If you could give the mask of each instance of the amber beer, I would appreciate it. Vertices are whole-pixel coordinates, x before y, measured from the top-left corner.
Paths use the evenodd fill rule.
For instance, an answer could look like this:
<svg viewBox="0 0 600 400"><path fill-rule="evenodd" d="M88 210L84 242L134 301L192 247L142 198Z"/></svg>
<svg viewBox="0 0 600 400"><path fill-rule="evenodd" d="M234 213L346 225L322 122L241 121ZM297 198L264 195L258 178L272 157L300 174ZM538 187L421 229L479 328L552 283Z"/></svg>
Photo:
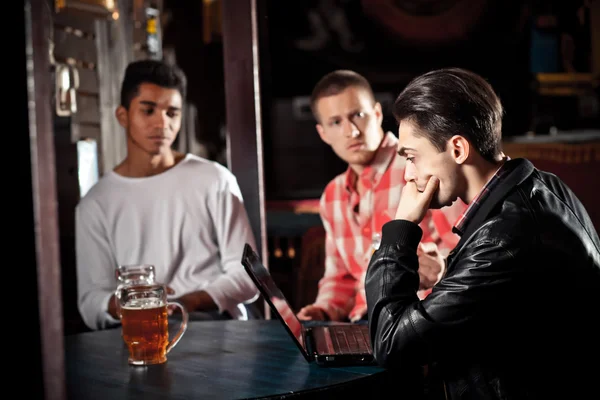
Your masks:
<svg viewBox="0 0 600 400"><path fill-rule="evenodd" d="M122 325L122 336L129 353L129 363L133 365L147 365L163 363L167 360L167 354L173 349L187 329L188 314L183 305L175 301L167 301L166 287L160 284L147 284L143 285L133 285L121 287L119 291L120 316ZM167 306L176 306L180 308L182 313L182 320L179 330L169 342Z"/></svg>
<svg viewBox="0 0 600 400"><path fill-rule="evenodd" d="M159 299L135 299L128 303L121 309L122 331L123 338L129 350L133 363L148 365L166 362L166 350L168 343L168 317L166 304Z"/></svg>

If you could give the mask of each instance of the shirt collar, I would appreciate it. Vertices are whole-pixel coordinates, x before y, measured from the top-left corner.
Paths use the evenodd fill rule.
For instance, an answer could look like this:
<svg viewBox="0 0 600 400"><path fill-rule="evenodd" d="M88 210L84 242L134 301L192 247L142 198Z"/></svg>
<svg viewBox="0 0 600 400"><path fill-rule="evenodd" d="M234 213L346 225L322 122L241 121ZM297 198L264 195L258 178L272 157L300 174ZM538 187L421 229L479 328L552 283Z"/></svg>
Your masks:
<svg viewBox="0 0 600 400"><path fill-rule="evenodd" d="M470 202L468 206L461 216L457 220L456 224L452 229L453 232L461 236L464 232L466 227L473 216L480 207L480 206L485 200L489 194L502 180L508 170L506 167L506 161L510 160L510 157L506 156L501 165L483 187L474 199Z"/></svg>

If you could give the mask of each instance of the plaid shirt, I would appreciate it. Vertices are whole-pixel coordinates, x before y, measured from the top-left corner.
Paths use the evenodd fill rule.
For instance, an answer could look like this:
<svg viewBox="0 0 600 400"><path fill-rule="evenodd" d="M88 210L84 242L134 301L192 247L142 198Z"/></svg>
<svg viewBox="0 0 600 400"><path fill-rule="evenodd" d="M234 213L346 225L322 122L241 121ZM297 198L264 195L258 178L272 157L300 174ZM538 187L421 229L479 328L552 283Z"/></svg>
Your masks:
<svg viewBox="0 0 600 400"><path fill-rule="evenodd" d="M399 203L401 191L405 183L404 177L405 159L397 154L398 139L391 133L387 133L382 142L373 161L359 176L350 168L332 180L325 189L320 201L320 213L326 233L326 248L325 273L319 284L319 289L315 305L325 310L332 320L343 320L347 318L354 321L363 317L367 311L364 284L366 270L373 251L378 247L377 238L384 224L394 218ZM452 206L439 210L430 210L420 225L423 231L423 242L435 242L443 255L447 255L458 242L459 237L452 232L452 225L467 206L458 200ZM364 193L360 197L356 190L356 183L359 178L364 188Z"/></svg>
<svg viewBox="0 0 600 400"><path fill-rule="evenodd" d="M489 195L489 194L502 180L508 170L503 163L497 170L495 173L484 186L478 194L469 204L467 208L464 212L458 219L452 231L460 236L464 233L465 228L472 217L480 207L481 205ZM506 156L505 161L511 159Z"/></svg>

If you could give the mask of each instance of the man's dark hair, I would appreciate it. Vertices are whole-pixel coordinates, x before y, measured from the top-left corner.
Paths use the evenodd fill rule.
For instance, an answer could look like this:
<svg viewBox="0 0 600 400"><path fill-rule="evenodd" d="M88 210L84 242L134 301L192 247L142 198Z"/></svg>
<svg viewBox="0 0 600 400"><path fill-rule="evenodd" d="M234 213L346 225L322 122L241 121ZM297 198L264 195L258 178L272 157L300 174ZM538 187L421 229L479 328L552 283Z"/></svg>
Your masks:
<svg viewBox="0 0 600 400"><path fill-rule="evenodd" d="M440 152L445 150L447 141L454 135L461 135L467 139L484 159L492 162L501 151L501 137L503 108L500 100L489 83L480 76L468 70L457 68L447 68L432 71L417 77L410 82L400 94L394 103L393 114L399 123L404 120L415 124L419 135L427 138Z"/></svg>
<svg viewBox="0 0 600 400"><path fill-rule="evenodd" d="M310 101L311 109L316 120L319 121L319 117L316 108L317 101L322 98L339 94L349 87L359 88L365 91L372 99L374 104L376 100L370 84L362 75L350 70L337 70L327 74L320 79L313 89Z"/></svg>
<svg viewBox="0 0 600 400"><path fill-rule="evenodd" d="M121 88L121 106L128 109L134 97L138 95L139 91L139 86L144 83L151 83L165 88L176 89L180 92L183 98L185 98L186 80L185 74L177 67L158 60L142 60L132 62L127 66Z"/></svg>

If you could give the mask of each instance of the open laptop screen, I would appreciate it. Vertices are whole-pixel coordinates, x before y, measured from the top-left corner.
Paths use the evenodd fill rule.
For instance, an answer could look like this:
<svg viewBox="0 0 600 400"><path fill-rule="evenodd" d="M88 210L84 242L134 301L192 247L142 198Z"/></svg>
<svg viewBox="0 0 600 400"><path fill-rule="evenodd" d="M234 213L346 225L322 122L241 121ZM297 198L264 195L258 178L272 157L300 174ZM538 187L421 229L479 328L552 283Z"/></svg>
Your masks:
<svg viewBox="0 0 600 400"><path fill-rule="evenodd" d="M287 326L289 330L296 339L299 345L304 349L302 330L302 326L288 302L279 288L277 287L270 274L259 259L256 253L252 250L250 246L246 245L244 251L244 257L245 265L252 278L257 281L256 283L262 294L271 305L271 308L275 307L276 311L280 318Z"/></svg>

